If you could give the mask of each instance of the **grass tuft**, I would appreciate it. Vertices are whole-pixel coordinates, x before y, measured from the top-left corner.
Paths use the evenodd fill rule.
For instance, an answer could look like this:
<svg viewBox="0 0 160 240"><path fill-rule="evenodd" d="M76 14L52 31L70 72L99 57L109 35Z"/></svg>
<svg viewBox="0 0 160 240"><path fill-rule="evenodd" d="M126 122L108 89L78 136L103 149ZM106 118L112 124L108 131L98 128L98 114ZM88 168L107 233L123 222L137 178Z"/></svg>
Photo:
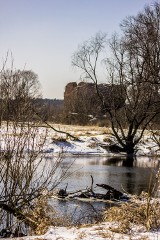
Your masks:
<svg viewBox="0 0 160 240"><path fill-rule="evenodd" d="M155 200L156 201L150 202L149 207L147 202L143 203L125 203L120 206L116 207L113 207L107 210L104 215L104 219L109 222L113 221L117 223L117 227L111 228L111 231L120 233L129 234L133 225L142 226L143 226L148 230L156 230L160 228L160 202Z"/></svg>

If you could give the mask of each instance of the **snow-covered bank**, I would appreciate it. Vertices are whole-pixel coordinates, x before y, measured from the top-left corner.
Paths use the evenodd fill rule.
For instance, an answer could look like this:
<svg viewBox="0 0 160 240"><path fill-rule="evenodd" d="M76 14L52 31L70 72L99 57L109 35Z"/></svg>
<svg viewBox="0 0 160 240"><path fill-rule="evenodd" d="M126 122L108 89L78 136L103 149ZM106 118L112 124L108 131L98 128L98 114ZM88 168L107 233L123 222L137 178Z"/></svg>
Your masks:
<svg viewBox="0 0 160 240"><path fill-rule="evenodd" d="M40 239L51 240L102 240L106 239L119 240L143 240L156 240L160 239L160 231L151 232L147 232L145 228L146 227L140 226L139 227L135 226L134 225L130 231L130 234L122 234L111 231L110 228L116 227L117 223L112 223L104 222L102 223L91 226L84 226L79 228L75 227L68 228L64 227L50 227L46 234L39 236L33 236L23 237L24 240L36 240ZM17 238L17 240L19 239L21 238Z"/></svg>
<svg viewBox="0 0 160 240"><path fill-rule="evenodd" d="M118 145L117 141L113 136L110 128L91 126L79 126L61 125L57 125L53 124L54 128L58 130L63 131L70 134L74 136L78 140L74 140L70 138L67 138L67 135L54 131L50 128L42 127L41 126L33 130L29 130L30 136L34 134L35 138L34 141L40 144L45 138L45 143L43 146L43 152L47 154L56 155L62 153L65 155L89 155L104 156L125 155L125 153L118 152L114 152L109 150L108 146L113 145L113 144ZM146 131L144 136L136 147L136 156L160 156L160 151L159 147L153 140L150 133ZM23 134L23 135L28 134L28 130L24 128L22 129L12 129L11 124L8 131L4 123L0 130L0 135L1 151L5 150L5 146L7 142L10 144L15 143L16 139L18 140L20 135ZM32 149L32 144L27 143L25 148L28 150Z"/></svg>
<svg viewBox="0 0 160 240"><path fill-rule="evenodd" d="M59 129L70 133L79 139L77 140L66 139L66 134L59 134L51 130L48 133L47 139L46 143L44 147L44 152L49 153L55 154L63 152L63 154L68 155L95 155L102 156L125 155L125 153L114 153L108 150L108 146L112 144L117 144L116 140L111 133L111 129L103 127L90 127L74 126L64 125L55 126ZM136 148L136 156L160 156L160 150L156 143L153 140L150 133L146 131L144 136L139 143Z"/></svg>

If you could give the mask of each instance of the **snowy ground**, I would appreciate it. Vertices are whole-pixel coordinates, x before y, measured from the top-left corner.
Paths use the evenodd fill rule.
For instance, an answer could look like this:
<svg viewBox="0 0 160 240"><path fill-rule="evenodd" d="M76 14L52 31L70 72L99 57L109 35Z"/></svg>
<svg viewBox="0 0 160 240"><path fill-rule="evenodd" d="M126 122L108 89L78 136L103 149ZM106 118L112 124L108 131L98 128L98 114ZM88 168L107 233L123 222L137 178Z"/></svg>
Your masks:
<svg viewBox="0 0 160 240"><path fill-rule="evenodd" d="M103 127L90 126L81 126L59 125L53 125L57 130L64 131L73 135L77 140L72 139L66 137L66 134L58 133L50 128L47 129L47 136L46 133L46 128L40 126L38 130L34 130L31 134L35 134L37 141L43 140L46 136L45 146L44 144L43 150L46 154L50 154L55 155L61 153L68 155L88 155L113 156L113 152L110 152L106 147L113 144L118 144L115 139L111 133L111 129ZM151 134L147 131L144 136L139 143L136 150L136 156L154 156L160 155L160 150L158 146L153 141ZM8 131L4 123L4 126L0 128L0 138L1 150L5 149L5 144L7 143L11 144L11 142L15 143L15 135L18 139L18 135L25 134L25 129L20 130L17 128L13 130L11 126ZM26 145L29 149L32 146ZM6 131L7 133L7 139L6 136ZM26 132L27 135L27 129Z"/></svg>
<svg viewBox="0 0 160 240"><path fill-rule="evenodd" d="M113 154L104 147L113 144L117 144L116 140L111 133L111 129L103 127L89 127L62 125L56 125L55 127L59 130L65 131L71 133L73 136L78 137L79 140L75 140L67 139L65 134L59 134L51 130L48 133L46 144L43 150L47 152L45 153L50 153L54 154L62 152L68 155L88 155L113 156ZM136 156L155 156L160 155L160 151L156 143L154 143L150 133L146 132L145 136L141 140L136 150Z"/></svg>
<svg viewBox="0 0 160 240"><path fill-rule="evenodd" d="M159 240L160 238L160 232L147 232L143 226L135 227L134 225L129 234L122 234L111 231L110 228L116 227L116 223L109 223L105 222L96 225L90 226L84 226L79 228L73 227L69 228L63 227L50 227L46 234L39 236L37 236L23 237L24 240L29 240L33 239L36 240L40 239L47 240L102 240L106 239L119 240ZM21 238L17 238L17 240L19 239Z"/></svg>
<svg viewBox="0 0 160 240"><path fill-rule="evenodd" d="M62 152L67 155L92 155L109 156L113 156L113 153L109 152L105 147L112 143L116 143L116 141L112 135L110 129L94 127L79 127L63 125L55 125L56 129L68 132L78 138L80 140L73 140L66 138L66 134L59 134L48 128L47 138L43 150L46 154L50 155L55 155ZM134 240L143 239L152 239L156 240L160 239L160 232L146 232L145 228L141 226L137 227L133 226L129 234L127 235L123 234L119 234L111 231L110 228L116 226L115 223L109 223L105 222L96 225L90 226L84 226L80 228L73 227L69 228L63 227L50 227L47 233L41 236L23 237L23 239L35 239L58 240L78 240L82 239L89 240L120 239L130 239ZM151 134L146 133L139 145L137 149L137 155L142 156L155 156L160 155L160 152L158 148L151 138ZM45 131L43 127L40 130L40 137L43 137ZM3 145L3 138L1 137L1 150ZM4 134L5 130L1 129L1 136Z"/></svg>

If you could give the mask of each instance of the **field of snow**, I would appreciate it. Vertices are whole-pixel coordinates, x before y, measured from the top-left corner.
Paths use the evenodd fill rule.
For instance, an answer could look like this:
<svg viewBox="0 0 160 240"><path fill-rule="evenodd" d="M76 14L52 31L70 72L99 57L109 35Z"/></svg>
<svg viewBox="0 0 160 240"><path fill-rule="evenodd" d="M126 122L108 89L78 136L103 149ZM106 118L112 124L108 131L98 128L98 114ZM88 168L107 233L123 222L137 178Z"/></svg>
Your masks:
<svg viewBox="0 0 160 240"><path fill-rule="evenodd" d="M38 129L30 130L30 138L33 134L37 142L37 149L39 143L42 143L44 138L46 138L45 143L43 146L43 153L55 155L61 153L68 155L86 155L109 156L113 156L113 152L109 152L108 146L112 144L118 144L114 137L111 133L111 129L103 127L91 126L80 126L62 125L58 125L54 124L53 127L59 131L63 131L72 135L76 138L74 139L63 133L59 133L50 128L46 128L46 126L40 126ZM160 155L160 151L158 146L154 143L150 133L148 131L141 140L136 149L136 156L149 156ZM26 135L28 134L27 129L12 129L11 125L9 131L4 124L0 130L0 138L1 150L5 149L6 143L13 144L18 140L19 136L23 135L24 140L26 141ZM26 150L30 149L34 144L26 144ZM7 131L7 137L5 136ZM34 142L35 145L35 139Z"/></svg>
<svg viewBox="0 0 160 240"><path fill-rule="evenodd" d="M48 135L44 150L46 153L50 153L54 154L62 152L65 154L78 155L88 155L113 156L113 153L108 150L107 146L111 144L117 144L117 141L111 133L111 129L103 127L87 126L80 126L60 125L53 125L58 130L64 131L69 133L78 138L78 140L74 140L70 138L66 138L66 135L55 132L51 129L48 131ZM136 151L136 156L155 156L160 155L160 151L158 146L154 143L150 133L146 131L146 133L138 145Z"/></svg>

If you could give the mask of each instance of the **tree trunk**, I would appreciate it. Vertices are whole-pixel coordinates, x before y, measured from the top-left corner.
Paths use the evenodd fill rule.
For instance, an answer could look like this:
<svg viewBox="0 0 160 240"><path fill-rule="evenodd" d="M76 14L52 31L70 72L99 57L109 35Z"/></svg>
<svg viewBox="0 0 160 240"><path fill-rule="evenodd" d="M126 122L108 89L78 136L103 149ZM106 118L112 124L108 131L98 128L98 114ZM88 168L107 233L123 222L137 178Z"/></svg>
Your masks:
<svg viewBox="0 0 160 240"><path fill-rule="evenodd" d="M135 151L133 141L128 141L125 147L126 157L126 159L124 163L124 166L132 167L133 166L134 158L134 153Z"/></svg>
<svg viewBox="0 0 160 240"><path fill-rule="evenodd" d="M135 158L133 154L131 155L129 155L127 154L126 158L123 162L123 166L128 167L133 167L133 165Z"/></svg>

